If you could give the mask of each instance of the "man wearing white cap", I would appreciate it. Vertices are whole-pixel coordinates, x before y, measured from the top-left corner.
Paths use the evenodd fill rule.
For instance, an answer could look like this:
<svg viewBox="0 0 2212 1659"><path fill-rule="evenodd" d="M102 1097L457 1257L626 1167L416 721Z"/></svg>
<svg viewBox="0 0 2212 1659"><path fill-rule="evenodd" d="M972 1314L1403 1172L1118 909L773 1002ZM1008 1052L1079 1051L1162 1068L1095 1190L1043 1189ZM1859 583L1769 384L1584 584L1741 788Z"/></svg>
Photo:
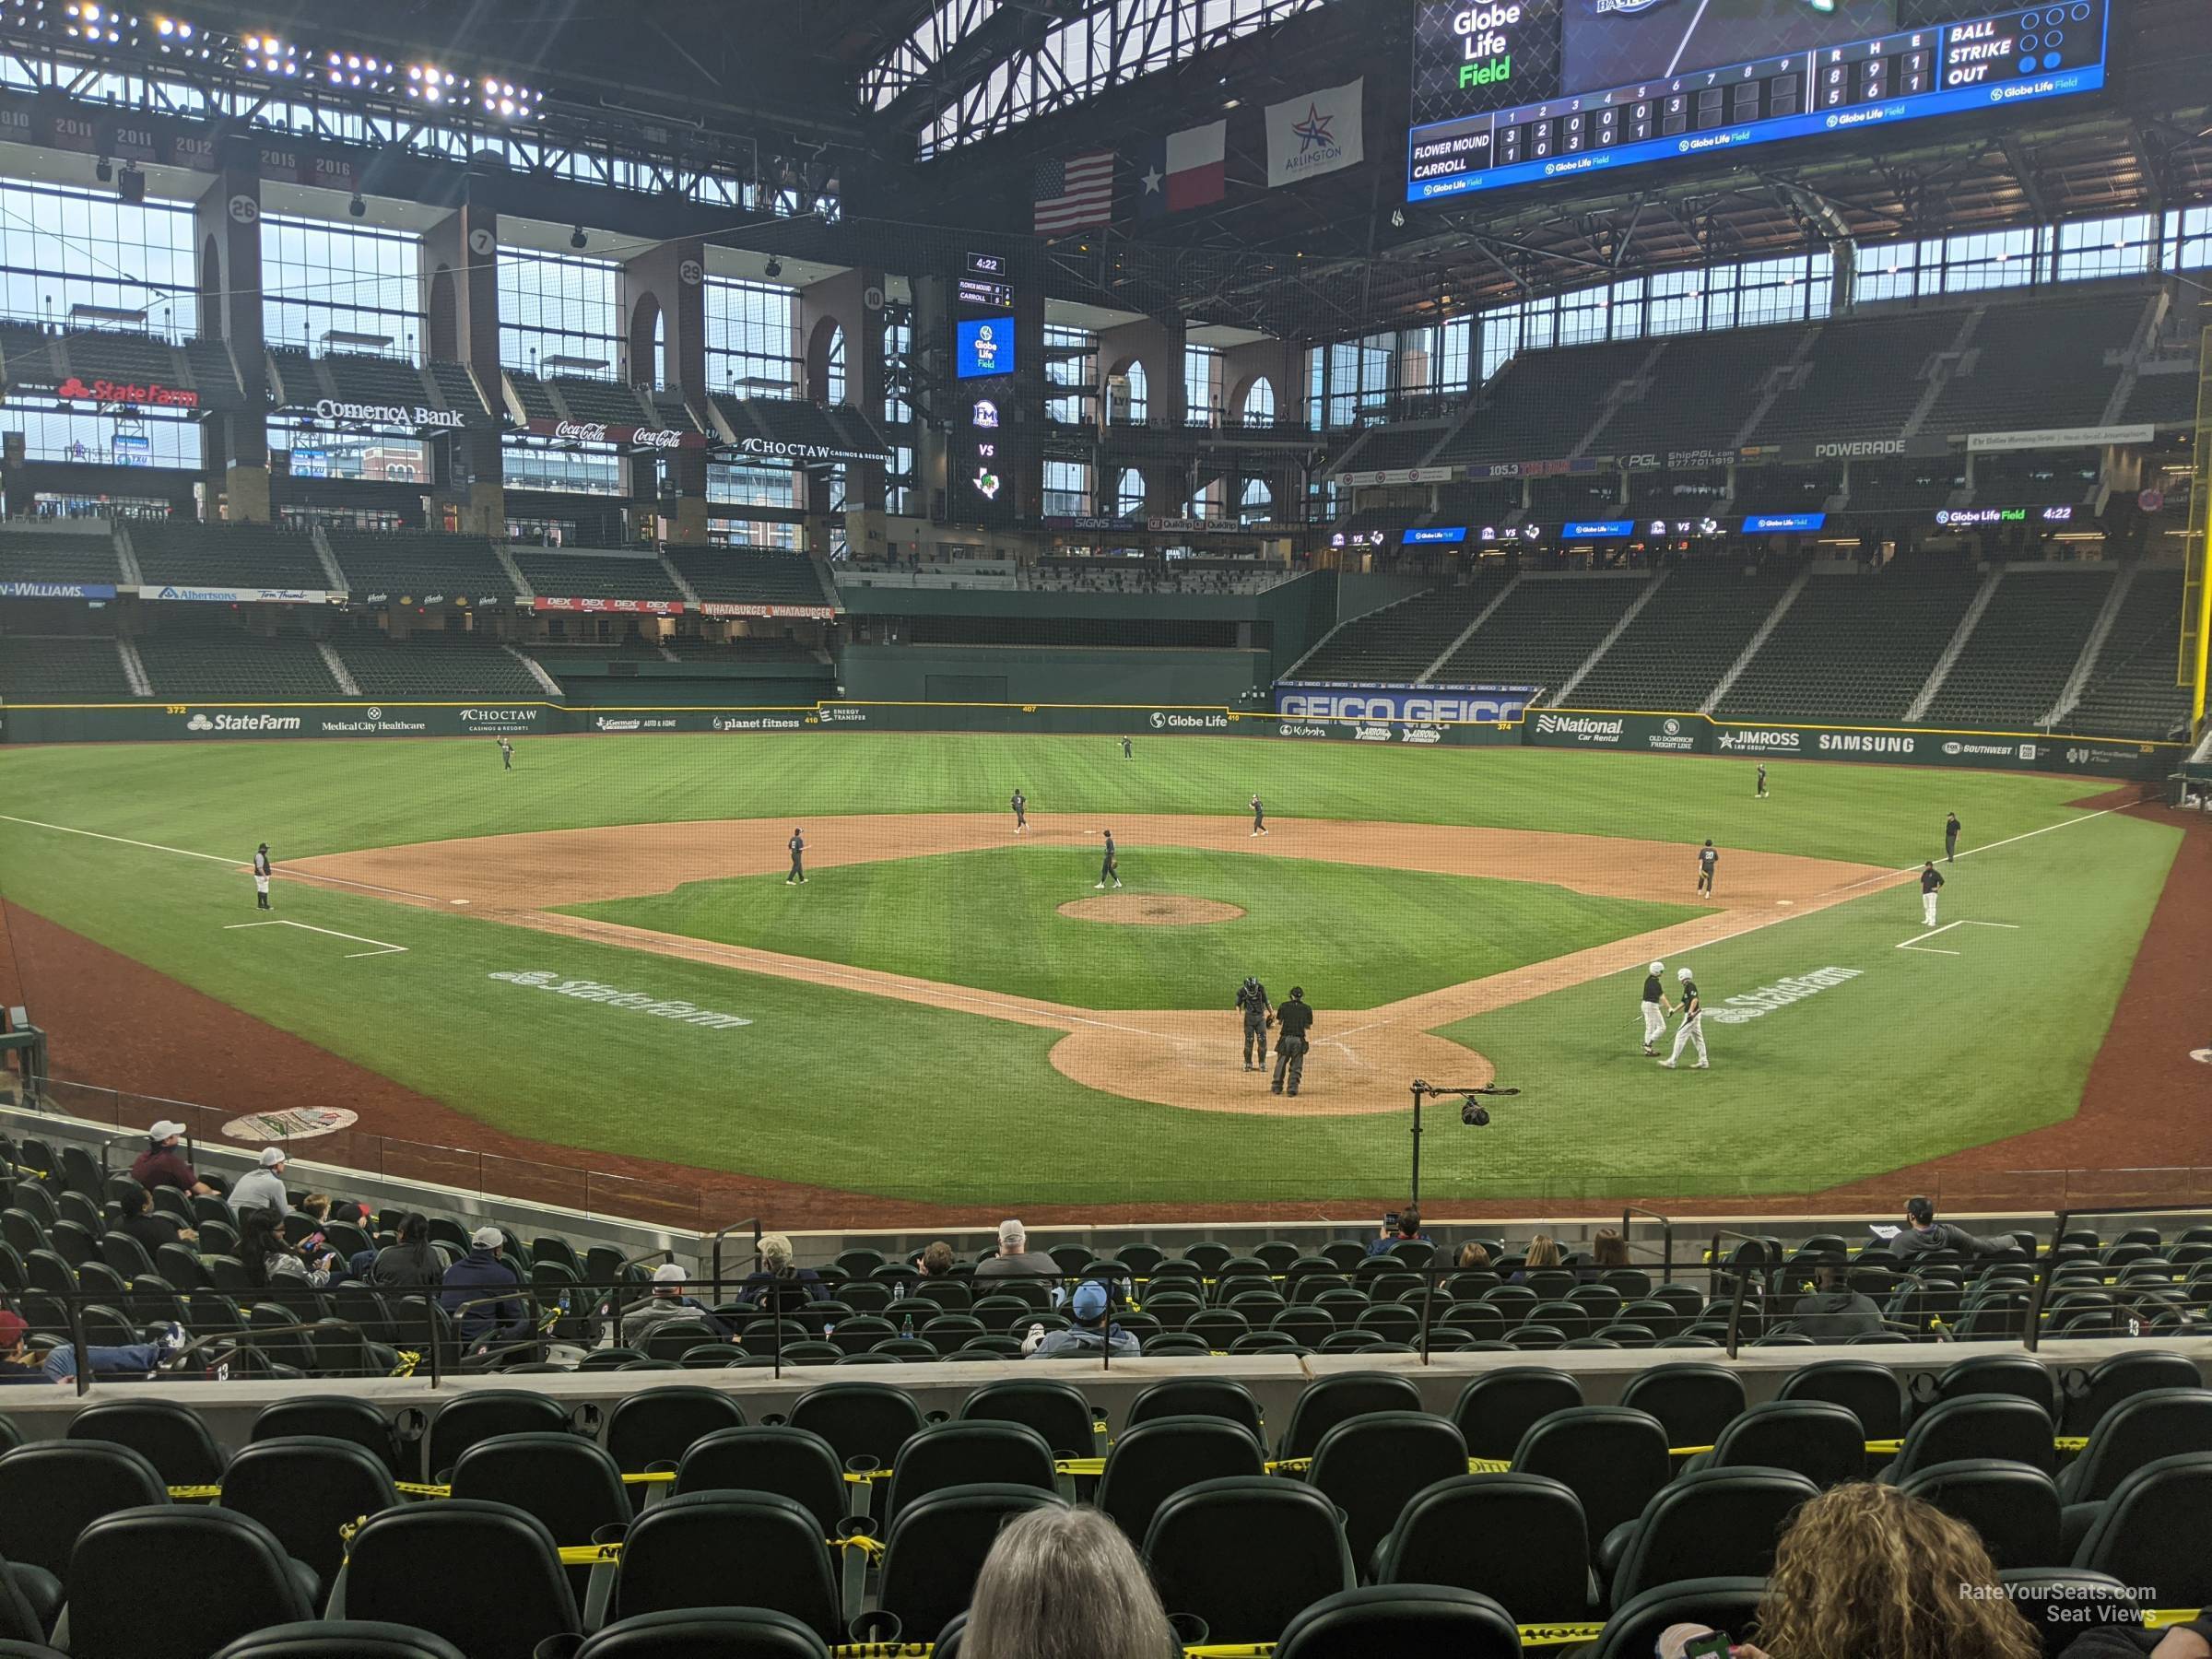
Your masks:
<svg viewBox="0 0 2212 1659"><path fill-rule="evenodd" d="M1674 1006L1665 994L1661 975L1665 970L1665 962L1655 960L1650 964L1640 1004L1643 1024L1643 1053L1649 1057L1657 1057L1657 1043L1665 1036L1666 1017Z"/></svg>
<svg viewBox="0 0 2212 1659"><path fill-rule="evenodd" d="M178 1146L186 1129L183 1124L165 1119L155 1123L147 1131L148 1147L137 1156L129 1171L132 1178L150 1192L155 1186L167 1185L194 1194L213 1194L214 1189L197 1178Z"/></svg>
<svg viewBox="0 0 2212 1659"><path fill-rule="evenodd" d="M1669 1057L1659 1062L1663 1067L1675 1069L1686 1044L1694 1044L1698 1057L1695 1069L1709 1069L1709 1064L1701 1027L1701 997L1689 968L1677 970L1683 1001L1678 1005L1682 1017Z"/></svg>
<svg viewBox="0 0 2212 1659"><path fill-rule="evenodd" d="M232 1186L227 1200L234 1217L242 1217L245 1212L255 1208L273 1209L279 1218L288 1213L291 1205L284 1178L288 1156L278 1147L266 1147L260 1153L258 1168L243 1176Z"/></svg>
<svg viewBox="0 0 2212 1659"><path fill-rule="evenodd" d="M974 1277L980 1278L1006 1277L1037 1278L1051 1281L1052 1299L1056 1305L1064 1297L1065 1288L1058 1282L1061 1268L1049 1255L1029 1251L1025 1225L1016 1218L1003 1220L998 1229L998 1253L977 1265Z"/></svg>
<svg viewBox="0 0 2212 1659"><path fill-rule="evenodd" d="M701 1302L685 1294L687 1273L680 1265L667 1262L653 1269L651 1293L645 1300L619 1315L618 1345L628 1347L637 1347L651 1332L674 1319L700 1319L713 1326L718 1334L726 1334L726 1329Z"/></svg>
<svg viewBox="0 0 2212 1659"><path fill-rule="evenodd" d="M521 1282L513 1268L499 1257L505 1240L500 1228L487 1225L473 1232L469 1253L445 1268L440 1299L444 1311L453 1319L471 1359L484 1359L496 1347L525 1337L533 1327L526 1302L519 1294L500 1294L520 1289Z"/></svg>

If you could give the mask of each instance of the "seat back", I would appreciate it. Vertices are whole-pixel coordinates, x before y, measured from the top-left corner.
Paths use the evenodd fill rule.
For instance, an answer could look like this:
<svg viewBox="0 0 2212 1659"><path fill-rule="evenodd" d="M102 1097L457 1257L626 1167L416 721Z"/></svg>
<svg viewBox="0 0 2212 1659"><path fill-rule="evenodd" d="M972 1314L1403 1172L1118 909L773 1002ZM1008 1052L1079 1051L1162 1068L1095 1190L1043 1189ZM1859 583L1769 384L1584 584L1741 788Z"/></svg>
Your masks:
<svg viewBox="0 0 2212 1659"><path fill-rule="evenodd" d="M1580 1501L1570 1488L1550 1477L1517 1473L1459 1475L1428 1487L1409 1500L1375 1559L1378 1583L1450 1584L1496 1597L1520 1623L1577 1622L1588 1618L1590 1606L1589 1540Z"/></svg>
<svg viewBox="0 0 2212 1659"><path fill-rule="evenodd" d="M1309 1385L1295 1402L1277 1454L1285 1458L1310 1457L1329 1429L1348 1418L1374 1412L1422 1410L1418 1391L1408 1378L1391 1372L1348 1372L1324 1377Z"/></svg>
<svg viewBox="0 0 2212 1659"><path fill-rule="evenodd" d="M389 1468L375 1454L352 1441L303 1436L253 1441L234 1457L223 1478L221 1508L254 1519L273 1535L288 1556L315 1571L322 1590L327 1592L343 1560L342 1527L395 1506L399 1500Z"/></svg>
<svg viewBox="0 0 2212 1659"><path fill-rule="evenodd" d="M692 1444L678 1463L676 1495L707 1491L745 1490L777 1494L800 1502L813 1514L824 1537L832 1535L848 1511L849 1500L840 1462L831 1444L815 1433L785 1425L763 1425L719 1430Z"/></svg>
<svg viewBox="0 0 2212 1659"><path fill-rule="evenodd" d="M453 1469L464 1453L475 1443L501 1435L532 1432L564 1432L568 1427L567 1412L548 1395L518 1390L484 1390L463 1394L448 1403L432 1421L427 1441L426 1477L438 1481Z"/></svg>
<svg viewBox="0 0 2212 1659"><path fill-rule="evenodd" d="M2108 1412L2092 1433L2077 1463L2068 1469L2063 1493L2069 1502L2100 1501L2109 1498L2125 1477L2159 1458L2187 1453L2212 1453L2212 1390L2194 1387L2155 1389L2124 1396Z"/></svg>
<svg viewBox="0 0 2212 1659"><path fill-rule="evenodd" d="M577 1607L553 1537L536 1518L506 1504L456 1498L439 1502L401 1506L370 1518L355 1536L344 1580L344 1609L348 1616L414 1625L444 1637L473 1659L532 1659L536 1644L547 1637L581 1631Z"/></svg>
<svg viewBox="0 0 2212 1659"><path fill-rule="evenodd" d="M1665 1430L1649 1413L1620 1406L1581 1406L1550 1413L1529 1428L1511 1459L1514 1470L1554 1477L1577 1493L1592 1536L1600 1539L1615 1526L1641 1515L1645 1504L1667 1481L1671 1473Z"/></svg>
<svg viewBox="0 0 2212 1659"><path fill-rule="evenodd" d="M2088 1436L2108 1411L2127 1395L2155 1388L2191 1388L2202 1385L2195 1364L2183 1355L2166 1350L2121 1353L2102 1361L2068 1391L2064 1416L2064 1433Z"/></svg>
<svg viewBox="0 0 2212 1659"><path fill-rule="evenodd" d="M1219 1644L1276 1641L1296 1614L1319 1596L1353 1587L1353 1565L1335 1508L1326 1496L1309 1486L1265 1476L1217 1478L1188 1487L1163 1500L1154 1516L1142 1551L1169 1613L1194 1615L1206 1623L1209 1641Z"/></svg>
<svg viewBox="0 0 2212 1659"><path fill-rule="evenodd" d="M911 1394L892 1385L874 1382L840 1382L827 1384L802 1396L789 1414L789 1425L818 1434L834 1448L842 1465L848 1467L856 1457L872 1458L877 1468L889 1468L906 1440L924 1427L922 1416Z"/></svg>
<svg viewBox="0 0 2212 1659"><path fill-rule="evenodd" d="M1670 1446L1710 1446L1715 1443L1721 1429L1746 1408L1743 1382L1735 1372L1720 1365L1693 1361L1659 1365L1636 1374L1623 1393L1621 1405L1651 1413L1665 1426Z"/></svg>
<svg viewBox="0 0 2212 1659"><path fill-rule="evenodd" d="M2053 1372L2023 1353L1977 1354L1950 1365L1936 1379L1936 1398L1946 1400L1978 1394L2013 1394L2041 1406L2047 1416L2055 1416L2056 1392Z"/></svg>
<svg viewBox="0 0 2212 1659"><path fill-rule="evenodd" d="M368 1401L354 1396L307 1394L272 1404L257 1414L249 1435L252 1441L278 1438L307 1437L349 1441L372 1453L396 1477L403 1471L393 1425Z"/></svg>
<svg viewBox="0 0 2212 1659"><path fill-rule="evenodd" d="M1455 1659L1520 1659L1521 1641L1512 1618L1493 1598L1463 1589L1435 1584L1389 1584L1346 1591L1313 1603L1291 1618L1276 1650L1277 1659L1367 1659L1375 1654L1451 1654Z"/></svg>
<svg viewBox="0 0 2212 1659"><path fill-rule="evenodd" d="M461 1453L451 1477L452 1496L512 1506L542 1523L559 1547L591 1544L600 1528L627 1523L634 1512L618 1466L605 1449L594 1441L565 1432L500 1435L473 1444Z"/></svg>
<svg viewBox="0 0 2212 1659"><path fill-rule="evenodd" d="M1677 1623L1699 1623L1727 1633L1738 1643L1757 1641L1757 1612L1765 1586L1764 1579L1743 1577L1709 1577L1663 1585L1634 1597L1611 1614L1594 1648L1584 1650L1587 1659L1651 1659L1661 1632Z"/></svg>
<svg viewBox="0 0 2212 1659"><path fill-rule="evenodd" d="M1974 1458L1926 1465L1898 1479L1899 1490L1929 1502L1975 1530L1999 1569L2049 1568L2063 1565L2060 1494L2049 1475L2024 1465L1999 1459Z"/></svg>
<svg viewBox="0 0 2212 1659"><path fill-rule="evenodd" d="M1098 1453L1095 1413L1077 1387L1065 1381L1019 1378L987 1383L967 1397L959 1412L959 1419L1006 1421L1025 1425L1039 1433L1058 1457L1090 1457Z"/></svg>
<svg viewBox="0 0 2212 1659"><path fill-rule="evenodd" d="M712 1609L670 1610L626 1618L603 1628L579 1648L573 1659L829 1659L830 1651L821 1638L799 1621L768 1608L719 1606Z"/></svg>
<svg viewBox="0 0 2212 1659"><path fill-rule="evenodd" d="M1929 1465L1968 1458L1997 1458L2028 1464L2049 1475L2055 1462L2052 1421L2047 1412L2032 1401L2009 1392L1963 1394L1936 1402L1918 1418L1908 1431L1888 1477L1896 1480Z"/></svg>
<svg viewBox="0 0 2212 1659"><path fill-rule="evenodd" d="M1028 1487L980 1484L938 1489L912 1501L889 1528L880 1582L881 1606L900 1618L903 1633L911 1640L928 1641L971 1601L977 1577L1004 1524L1015 1515L1064 1503L1056 1493Z"/></svg>
<svg viewBox="0 0 2212 1659"><path fill-rule="evenodd" d="M606 1419L606 1444L619 1468L626 1473L644 1472L651 1465L678 1463L692 1443L722 1430L746 1426L745 1411L731 1395L718 1389L688 1384L671 1384L648 1388L622 1398Z"/></svg>
<svg viewBox="0 0 2212 1659"><path fill-rule="evenodd" d="M1180 1377L1156 1382L1143 1389L1131 1404L1125 1424L1131 1427L1156 1418L1184 1417L1219 1417L1241 1425L1265 1444L1263 1417L1256 1398L1240 1382L1199 1377Z"/></svg>
<svg viewBox="0 0 2212 1659"><path fill-rule="evenodd" d="M709 1491L679 1495L647 1510L629 1529L612 1603L614 1617L726 1605L733 1594L730 1573L739 1570L746 1604L776 1609L798 1619L826 1641L836 1641L842 1633L838 1582L826 1535L806 1506L788 1498L759 1492Z"/></svg>
<svg viewBox="0 0 2212 1659"><path fill-rule="evenodd" d="M2212 1513L2212 1455L2192 1452L2149 1463L2124 1479L2102 1507L2074 1558L2075 1567L2110 1574L2149 1600L2142 1604L2156 1607L2202 1606L2212 1600L2212 1552L2205 1547L2204 1517Z"/></svg>
<svg viewBox="0 0 2212 1659"><path fill-rule="evenodd" d="M1818 1495L1819 1488L1806 1477L1781 1470L1710 1468L1682 1476L1649 1501L1613 1578L1612 1603L1617 1608L1644 1591L1695 1576L1763 1576L1771 1570L1779 1538L1799 1506ZM1712 1574L1713 1566L1730 1570L1725 1574Z"/></svg>
<svg viewBox="0 0 2212 1659"><path fill-rule="evenodd" d="M1372 1413L1342 1421L1324 1435L1314 1453L1307 1479L1340 1510L1355 1566L1365 1567L1411 1497L1433 1484L1466 1474L1467 1452L1458 1430L1448 1419L1417 1411Z"/></svg>
<svg viewBox="0 0 2212 1659"><path fill-rule="evenodd" d="M1218 1415L1150 1418L1125 1430L1109 1452L1094 1500L1097 1507L1117 1524L1134 1546L1141 1546L1159 1505L1169 1495L1196 1482L1230 1477L1257 1477L1264 1473L1264 1452L1254 1430Z"/></svg>
<svg viewBox="0 0 2212 1659"><path fill-rule="evenodd" d="M911 1437L900 1450L882 1510L886 1524L893 1524L903 1509L926 1493L954 1487L984 1484L1056 1490L1053 1449L1037 1430L1017 1422L954 1420L927 1426Z"/></svg>
<svg viewBox="0 0 2212 1659"><path fill-rule="evenodd" d="M1895 1370L1867 1360L1840 1359L1818 1362L1791 1372L1777 1395L1783 1400L1820 1400L1841 1405L1851 1410L1859 1420L1865 1438L1871 1440L1894 1439L1902 1434L1903 1397Z"/></svg>
<svg viewBox="0 0 2212 1659"><path fill-rule="evenodd" d="M66 1577L70 1651L75 1659L203 1659L212 1648L272 1622L290 1622L312 1618L310 1594L277 1539L255 1520L227 1510L166 1503L116 1512L88 1523L75 1543Z"/></svg>
<svg viewBox="0 0 2212 1659"><path fill-rule="evenodd" d="M2109 1575L2064 1567L2002 1571L1998 1576L2008 1604L2036 1628L2047 1659L2056 1659L2083 1634L2085 1628L2101 1624L2125 1626L2136 1623L2141 1609L2129 1599L2126 1585Z"/></svg>
<svg viewBox="0 0 2212 1659"><path fill-rule="evenodd" d="M1580 1381L1563 1371L1543 1366L1511 1366L1480 1374L1466 1385L1454 1407L1453 1418L1473 1458L1510 1460L1530 1426L1547 1414L1584 1404Z"/></svg>
<svg viewBox="0 0 2212 1659"><path fill-rule="evenodd" d="M1856 1418L1845 1406L1817 1399L1778 1399L1755 1405L1723 1427L1714 1444L1709 1466L1780 1468L1804 1475L1821 1488L1863 1477L1865 1467L1864 1431Z"/></svg>
<svg viewBox="0 0 2212 1659"><path fill-rule="evenodd" d="M150 1463L135 1451L105 1441L34 1441L0 1455L0 1558L65 1576L76 1537L90 1522L105 1514L169 1502L166 1484Z"/></svg>
<svg viewBox="0 0 2212 1659"><path fill-rule="evenodd" d="M222 1481L225 1459L200 1417L186 1406L171 1400L102 1401L84 1407L70 1421L65 1434L69 1440L106 1441L135 1450L150 1463L167 1484L181 1486L214 1485Z"/></svg>
<svg viewBox="0 0 2212 1659"><path fill-rule="evenodd" d="M267 1626L230 1642L215 1654L213 1659L465 1659L459 1650L442 1637L412 1627L362 1620L309 1620Z"/></svg>

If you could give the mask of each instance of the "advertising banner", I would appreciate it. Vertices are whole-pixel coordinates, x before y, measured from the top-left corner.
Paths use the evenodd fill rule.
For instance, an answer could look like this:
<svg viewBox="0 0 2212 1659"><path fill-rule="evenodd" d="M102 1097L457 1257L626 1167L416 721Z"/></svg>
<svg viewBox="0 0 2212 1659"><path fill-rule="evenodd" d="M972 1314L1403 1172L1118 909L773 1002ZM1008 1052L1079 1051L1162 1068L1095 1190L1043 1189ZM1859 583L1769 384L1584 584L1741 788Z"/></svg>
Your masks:
<svg viewBox="0 0 2212 1659"><path fill-rule="evenodd" d="M1966 447L1970 454L2030 450L2148 443L2155 438L2155 429L2147 424L2124 426L2091 426L1974 433L1967 435Z"/></svg>
<svg viewBox="0 0 2212 1659"><path fill-rule="evenodd" d="M538 417L528 421L527 431L563 442L607 444L625 450L663 451L705 447L707 440L703 433L686 429L595 421L560 420Z"/></svg>
<svg viewBox="0 0 2212 1659"><path fill-rule="evenodd" d="M1356 470L1335 475L1335 483L1347 487L1451 482L1462 477L1461 469L1451 466L1416 466L1402 468Z"/></svg>
<svg viewBox="0 0 2212 1659"><path fill-rule="evenodd" d="M782 618L831 621L837 613L831 606L778 604L753 604L713 602L704 602L692 608L699 614L712 618Z"/></svg>
<svg viewBox="0 0 2212 1659"><path fill-rule="evenodd" d="M683 602L591 597L551 597L541 595L532 601L533 609L541 612L642 614L659 616L681 615L686 608Z"/></svg>
<svg viewBox="0 0 2212 1659"><path fill-rule="evenodd" d="M54 598L89 600L112 600L117 596L117 589L113 584L85 582L12 580L0 582L0 598Z"/></svg>
<svg viewBox="0 0 2212 1659"><path fill-rule="evenodd" d="M320 604L347 599L347 595L321 590L163 585L140 587L135 590L140 599L203 603L300 603Z"/></svg>
<svg viewBox="0 0 2212 1659"><path fill-rule="evenodd" d="M1510 722L1519 718L1539 688L1530 687L1404 685L1337 685L1285 681L1274 687L1275 713L1292 720L1367 723L1408 722L1422 723Z"/></svg>

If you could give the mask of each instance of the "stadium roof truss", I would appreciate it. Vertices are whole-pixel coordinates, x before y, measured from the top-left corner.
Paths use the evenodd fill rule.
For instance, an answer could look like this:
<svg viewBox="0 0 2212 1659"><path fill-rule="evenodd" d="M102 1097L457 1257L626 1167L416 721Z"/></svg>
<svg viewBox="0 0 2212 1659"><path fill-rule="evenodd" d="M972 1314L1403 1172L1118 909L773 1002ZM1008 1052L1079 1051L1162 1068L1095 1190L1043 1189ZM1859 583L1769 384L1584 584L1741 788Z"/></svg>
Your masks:
<svg viewBox="0 0 2212 1659"><path fill-rule="evenodd" d="M1069 109L1108 91L1329 4L1329 0L941 0L906 38L862 72L858 90L863 107L917 135L918 153L924 158L996 135L1039 116Z"/></svg>

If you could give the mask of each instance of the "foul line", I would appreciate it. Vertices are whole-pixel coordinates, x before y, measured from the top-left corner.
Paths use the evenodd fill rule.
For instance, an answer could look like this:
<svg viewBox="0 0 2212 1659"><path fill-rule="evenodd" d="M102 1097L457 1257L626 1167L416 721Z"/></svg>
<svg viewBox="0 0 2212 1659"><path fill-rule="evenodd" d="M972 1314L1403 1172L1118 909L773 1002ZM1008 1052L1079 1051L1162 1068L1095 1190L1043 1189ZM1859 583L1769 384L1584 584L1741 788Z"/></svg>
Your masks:
<svg viewBox="0 0 2212 1659"><path fill-rule="evenodd" d="M2058 830L2075 826L2112 813L2128 809L2123 806L2100 809L1995 841L1973 847L1957 857L1970 857ZM1856 887L1912 873L1918 866L1903 866L1898 869L1847 884L1831 891L1848 891Z"/></svg>
<svg viewBox="0 0 2212 1659"><path fill-rule="evenodd" d="M241 860L66 826L0 814L0 821L4 821L82 836L124 845L227 865L238 870L245 867ZM273 866L274 872L293 878L330 883L429 902L438 902L433 896L300 870L279 864Z"/></svg>
<svg viewBox="0 0 2212 1659"><path fill-rule="evenodd" d="M1929 930L1898 944L1894 948L1901 950L1913 950L1955 957L1962 954L1958 951L1931 947L1924 944L1925 940L1960 926L1972 925L2018 931L2019 925L1968 919L1960 919Z"/></svg>
<svg viewBox="0 0 2212 1659"><path fill-rule="evenodd" d="M373 946L375 949L355 953L346 953L342 959L353 959L393 953L406 953L410 948L285 919L247 924L227 924L223 930L230 931L268 926L285 926L322 934L352 942Z"/></svg>

